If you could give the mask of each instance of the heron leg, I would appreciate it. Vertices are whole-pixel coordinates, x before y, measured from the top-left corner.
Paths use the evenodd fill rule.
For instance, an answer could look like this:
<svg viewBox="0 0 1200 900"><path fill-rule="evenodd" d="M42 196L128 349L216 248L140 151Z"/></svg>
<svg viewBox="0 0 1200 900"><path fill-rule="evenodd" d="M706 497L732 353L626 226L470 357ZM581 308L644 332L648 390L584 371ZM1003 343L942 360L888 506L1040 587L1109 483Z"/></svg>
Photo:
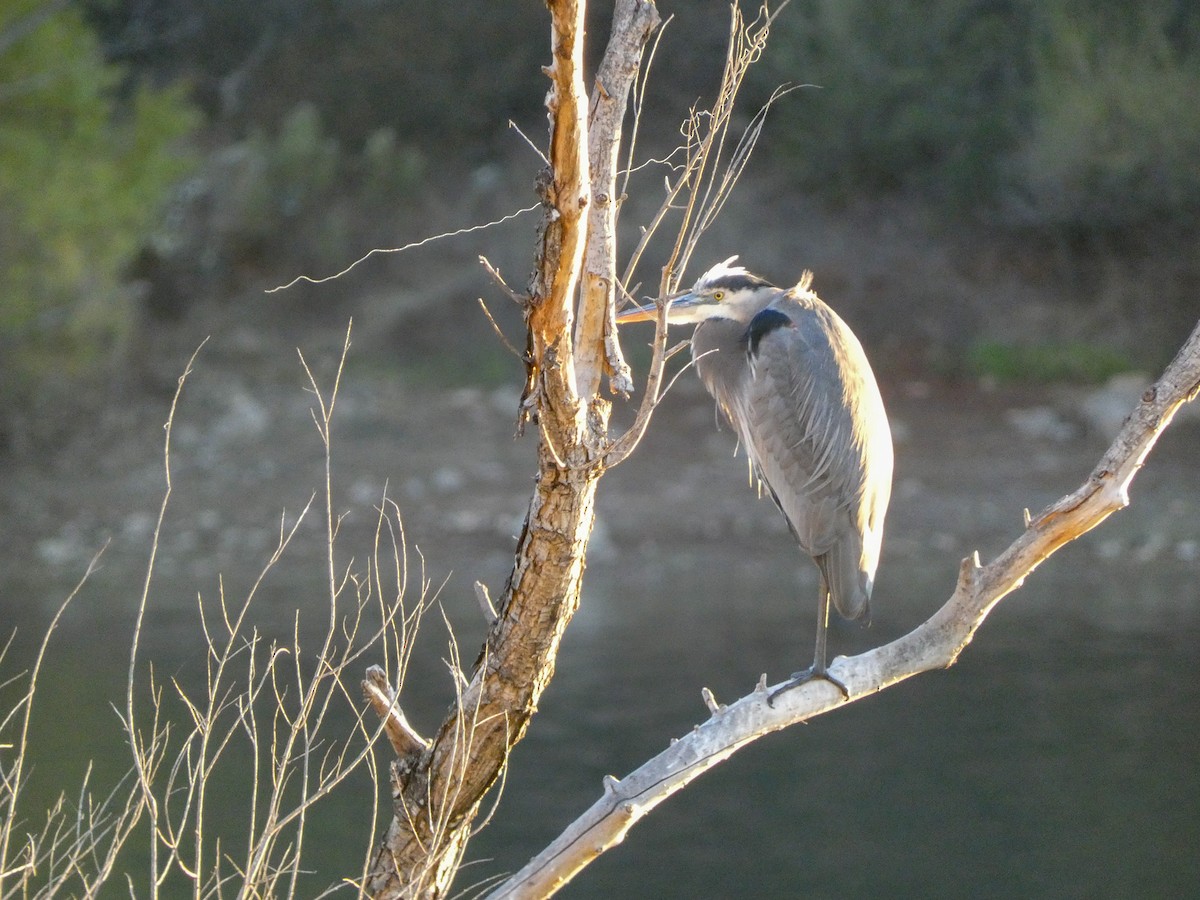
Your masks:
<svg viewBox="0 0 1200 900"><path fill-rule="evenodd" d="M850 699L849 691L843 683L829 674L826 663L827 649L827 636L830 605L830 593L823 576L820 581L818 609L818 618L813 665L808 669L793 673L788 681L768 696L768 705L773 706L774 699L784 692L816 679L826 680L838 688L846 699Z"/></svg>
<svg viewBox="0 0 1200 900"><path fill-rule="evenodd" d="M810 670L814 676L827 677L827 638L831 600L831 594L822 576L820 587L820 593L818 605L818 617L813 664Z"/></svg>

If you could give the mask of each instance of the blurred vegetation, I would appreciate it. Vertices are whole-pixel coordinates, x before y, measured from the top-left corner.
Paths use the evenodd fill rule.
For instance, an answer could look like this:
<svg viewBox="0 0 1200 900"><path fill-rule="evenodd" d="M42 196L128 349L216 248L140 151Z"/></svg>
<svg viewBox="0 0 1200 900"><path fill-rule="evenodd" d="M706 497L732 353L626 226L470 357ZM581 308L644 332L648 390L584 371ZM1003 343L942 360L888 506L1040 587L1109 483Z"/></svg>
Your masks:
<svg viewBox="0 0 1200 900"><path fill-rule="evenodd" d="M1184 0L1036 0L899 0L885 5L864 0L794 0L780 19L765 71L770 82L803 80L820 86L793 103L780 142L800 186L842 202L871 192L910 189L947 207L1023 228L1105 233L1150 223L1195 224L1200 200L1200 5Z"/></svg>
<svg viewBox="0 0 1200 900"><path fill-rule="evenodd" d="M1039 7L1038 27L1032 48L1031 111L1029 124L1005 171L1012 188L1011 207L1017 222L1078 231L1112 231L1168 219L1195 222L1200 199L1200 6L1161 2L1088 5L1060 2Z"/></svg>
<svg viewBox="0 0 1200 900"><path fill-rule="evenodd" d="M527 126L544 118L545 76L540 72L547 52L548 23L544 3L527 0L467 0L457 3L381 3L376 0L259 0L82 0L114 56L142 75L169 79L187 77L195 84L197 99L213 119L244 135L254 128L277 129L299 103L313 103L330 130L347 146L359 147L381 128L391 128L399 141L477 165L489 159L497 136L506 136L509 118ZM611 12L594 3L596 21L605 21Z"/></svg>
<svg viewBox="0 0 1200 900"><path fill-rule="evenodd" d="M303 100L288 112L274 131L254 126L247 136L213 152L204 167L190 213L182 218L187 229L172 236L169 257L191 259L207 255L220 271L247 262L263 268L267 259L286 266L339 268L371 240L386 240L386 235L373 233L359 220L386 221L387 212L416 197L426 172L425 156L412 146L398 142L394 130L383 126L368 135L360 151L350 151L326 128L316 104Z"/></svg>
<svg viewBox="0 0 1200 900"><path fill-rule="evenodd" d="M43 388L120 359L142 312L178 314L205 297L226 297L266 277L337 267L422 219L420 204L439 192L461 203L476 176L507 152L526 152L509 119L537 140L544 126L545 9L540 2L382 3L364 0L0 0L0 390L9 409ZM793 0L779 18L762 65L752 69L747 110L783 82L821 85L792 95L773 109L762 159L801 191L831 207L894 193L930 209L941 223L967 220L1022 247L1047 247L1065 271L1168 272L1141 293L1180 322L1196 318L1187 285L1200 282L1193 237L1200 218L1200 4L1186 0L939 0ZM642 130L643 147L658 152L678 135L671 124L716 85L728 27L727 7L707 0L658 0L672 21L656 56ZM589 23L593 61L603 49L611 6L596 2ZM128 284L136 278L148 287L144 306Z"/></svg>
<svg viewBox="0 0 1200 900"><path fill-rule="evenodd" d="M970 371L974 376L992 378L1001 382L1024 382L1043 383L1064 381L1091 384L1104 382L1114 375L1135 369L1133 363L1127 355L1112 347L1076 342L1058 344L1042 343L1018 345L995 341L979 341L971 348L968 355Z"/></svg>
<svg viewBox="0 0 1200 900"><path fill-rule="evenodd" d="M1015 148L1025 115L1029 74L1026 59L1031 38L1030 4L1010 0L982 3L971 0L901 0L884 4L861 0L793 0L778 22L766 69L757 78L817 85L788 106L789 120L777 141L802 186L842 202L869 193L911 188L968 209L996 194L997 163Z"/></svg>
<svg viewBox="0 0 1200 900"><path fill-rule="evenodd" d="M819 84L776 106L766 146L800 189L834 203L896 191L907 191L940 209L1018 231L1038 230L1072 239L1149 225L1194 226L1200 218L1200 42L1200 4L1186 0L950 0L792 0L777 21L763 64L751 71L750 94L765 98L780 82ZM370 158L390 140L415 160L438 160L436 176L453 179L516 145L509 119L537 138L543 121L545 12L542 3L465 0L457 4L381 4L373 0L265 0L255 5L226 0L82 0L113 57L127 63L131 79L189 79L211 122L233 140L291 130L298 109L308 108L347 155ZM675 15L656 57L655 83L647 98L651 120L671 122L714 85L728 25L726 7L707 0L659 0L663 13ZM602 52L611 5L597 2L589 12L592 57ZM318 164L300 193L316 197L330 172ZM676 137L669 125L656 134L659 141Z"/></svg>
<svg viewBox="0 0 1200 900"><path fill-rule="evenodd" d="M121 73L104 61L98 40L73 8L33 0L0 0L0 234L0 405L14 408L29 396L57 386L68 390L75 381L118 359L127 347L137 318L134 298L122 279L124 271L158 217L168 189L193 163L178 142L198 124L181 85L160 89L143 85L122 98L114 92Z"/></svg>

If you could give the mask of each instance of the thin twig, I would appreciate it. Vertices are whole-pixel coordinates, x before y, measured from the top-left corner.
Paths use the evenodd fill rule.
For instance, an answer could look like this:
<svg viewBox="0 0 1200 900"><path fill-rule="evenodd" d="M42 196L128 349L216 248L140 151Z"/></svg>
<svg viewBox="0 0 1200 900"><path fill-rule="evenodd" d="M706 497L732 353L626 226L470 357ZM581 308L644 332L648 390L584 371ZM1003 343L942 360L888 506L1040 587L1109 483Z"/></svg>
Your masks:
<svg viewBox="0 0 1200 900"><path fill-rule="evenodd" d="M760 57L772 24L787 2L771 14L764 3L756 20L747 25L736 2L731 8L729 44L721 85L711 111L703 114L693 110L684 126L686 160L673 185L668 184L666 198L646 228L625 269L623 281L629 282L649 241L671 211L682 209L682 216L670 254L663 268L659 291L660 313L656 321L654 351L645 391L633 424L612 444L605 456L605 466L615 465L627 458L640 442L661 399L660 389L666 358L666 315L662 303L675 292L696 243L720 212L738 180L760 135L767 111L779 99L797 88L786 86L777 89L755 115L736 146L731 162L722 170L720 163L737 95L748 68ZM676 203L681 197L687 197L681 208ZM701 136L701 120L708 124Z"/></svg>
<svg viewBox="0 0 1200 900"><path fill-rule="evenodd" d="M505 348L517 359L523 363L526 357L509 341L492 315L483 298L476 298L485 316L491 325L495 333L502 343Z"/></svg>
<svg viewBox="0 0 1200 900"><path fill-rule="evenodd" d="M544 166L549 166L550 162L546 155L536 144L511 118L508 122L508 127L517 133L539 158Z"/></svg>
<svg viewBox="0 0 1200 900"><path fill-rule="evenodd" d="M265 290L269 294L288 289L300 282L320 284L340 278L373 256L383 254L395 254L418 248L436 241L463 235L494 227L541 208L540 202L485 223L464 227L430 236L393 248L374 248L335 274L322 277L314 277L306 275L297 276L287 283Z"/></svg>
<svg viewBox="0 0 1200 900"><path fill-rule="evenodd" d="M527 297L509 286L501 274L486 257L481 255L479 261L489 275L497 284L519 307L523 307L527 299Z"/></svg>

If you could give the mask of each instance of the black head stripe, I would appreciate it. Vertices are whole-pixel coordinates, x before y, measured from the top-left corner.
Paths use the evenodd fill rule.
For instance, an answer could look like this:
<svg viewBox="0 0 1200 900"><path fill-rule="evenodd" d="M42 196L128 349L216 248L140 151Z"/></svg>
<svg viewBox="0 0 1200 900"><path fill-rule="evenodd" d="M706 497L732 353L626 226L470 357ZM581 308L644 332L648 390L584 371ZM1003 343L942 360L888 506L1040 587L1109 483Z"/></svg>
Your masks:
<svg viewBox="0 0 1200 900"><path fill-rule="evenodd" d="M701 286L706 290L723 289L733 292L745 289L751 289L770 286L769 282L758 276L748 273L740 273L723 274L710 281L705 281Z"/></svg>
<svg viewBox="0 0 1200 900"><path fill-rule="evenodd" d="M776 309L768 308L756 314L751 320L741 340L747 345L747 350L750 355L756 355L760 341L769 333L779 328L792 326L792 321L786 314Z"/></svg>

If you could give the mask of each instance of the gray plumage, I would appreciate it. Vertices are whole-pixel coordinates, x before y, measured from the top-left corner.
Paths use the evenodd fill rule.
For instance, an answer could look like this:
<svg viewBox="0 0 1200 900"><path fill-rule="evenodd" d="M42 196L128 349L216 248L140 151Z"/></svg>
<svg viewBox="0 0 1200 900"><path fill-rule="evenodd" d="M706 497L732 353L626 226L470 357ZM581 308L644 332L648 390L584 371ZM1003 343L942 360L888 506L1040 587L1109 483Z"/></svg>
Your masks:
<svg viewBox="0 0 1200 900"><path fill-rule="evenodd" d="M781 312L789 320L761 337L752 353L746 335L750 319L711 318L695 328L691 347L700 377L729 420L802 549L817 562L839 614L854 620L866 614L879 552L879 539L890 494L893 451L882 400L860 343L842 320L813 294L794 290L778 294L763 307Z"/></svg>
<svg viewBox="0 0 1200 900"><path fill-rule="evenodd" d="M800 547L815 561L821 576L817 645L813 668L794 677L794 684L825 673L825 636L829 600L842 616L852 619L867 616L881 545L884 519L890 495L893 460L890 430L880 393L862 347L847 325L810 290L811 272L791 289L780 289L732 264L734 257L706 272L689 292L673 302L667 316L671 322L696 323L691 348L699 376L739 436L757 475L783 514ZM649 317L636 311L621 315L619 322Z"/></svg>

